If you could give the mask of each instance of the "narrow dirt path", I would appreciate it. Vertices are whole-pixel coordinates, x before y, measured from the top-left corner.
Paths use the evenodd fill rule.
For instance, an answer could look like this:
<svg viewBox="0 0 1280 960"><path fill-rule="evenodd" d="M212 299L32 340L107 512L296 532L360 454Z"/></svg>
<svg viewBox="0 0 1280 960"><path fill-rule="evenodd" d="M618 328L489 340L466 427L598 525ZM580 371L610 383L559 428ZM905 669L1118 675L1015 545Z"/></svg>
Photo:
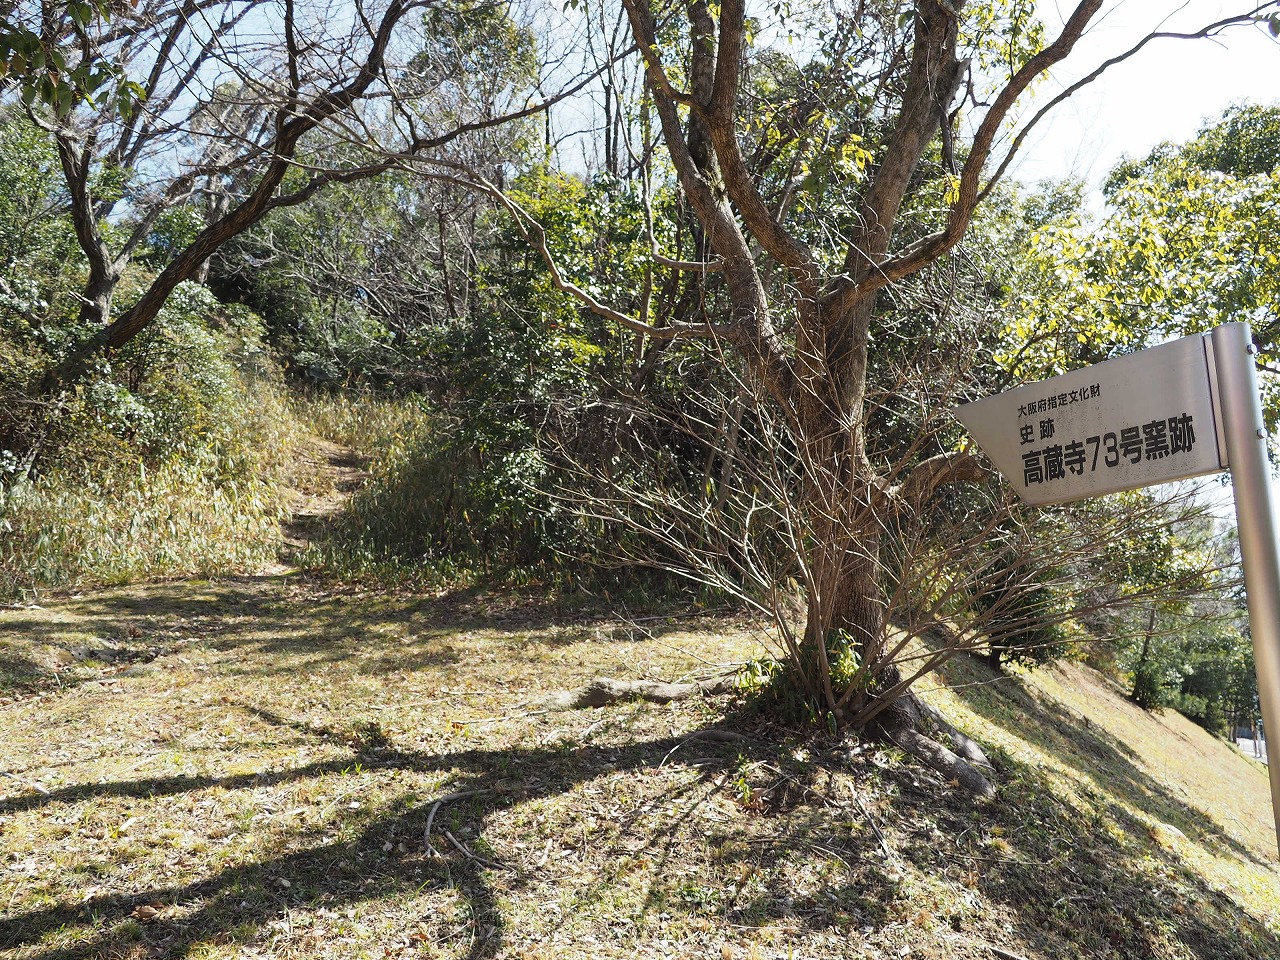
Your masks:
<svg viewBox="0 0 1280 960"><path fill-rule="evenodd" d="M353 494L368 479L367 459L351 448L311 436L294 450L291 487L285 492L289 515L281 525L276 560L252 572L228 571L209 581L183 579L136 582L115 587L93 587L64 595L53 593L39 602L0 606L0 705L57 690L73 690L91 682L108 683L118 675L154 664L167 668L190 645L200 645L259 620L276 616L308 618L298 606L328 599L329 590L298 577L302 553L322 540Z"/></svg>
<svg viewBox="0 0 1280 960"><path fill-rule="evenodd" d="M282 540L279 556L279 566L268 573L286 573L296 570L296 558L323 537L324 530L342 510L351 496L368 479L367 460L350 448L318 438L312 439L298 450L299 465L297 486L288 493L290 516L282 525Z"/></svg>

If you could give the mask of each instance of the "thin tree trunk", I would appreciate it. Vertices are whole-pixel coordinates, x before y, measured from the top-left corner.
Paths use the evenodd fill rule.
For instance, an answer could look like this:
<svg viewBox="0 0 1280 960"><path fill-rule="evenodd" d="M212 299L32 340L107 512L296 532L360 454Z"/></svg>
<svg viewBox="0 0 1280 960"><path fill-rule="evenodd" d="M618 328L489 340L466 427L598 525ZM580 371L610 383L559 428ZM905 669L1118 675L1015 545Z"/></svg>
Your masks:
<svg viewBox="0 0 1280 960"><path fill-rule="evenodd" d="M1156 615L1156 610L1153 604L1149 614L1148 624L1143 636L1143 641L1138 662L1134 671L1134 678L1130 696L1136 699L1139 695L1139 685L1149 660L1152 641L1155 629Z"/></svg>
<svg viewBox="0 0 1280 960"><path fill-rule="evenodd" d="M231 205L231 198L221 183L217 178L209 178L206 188L206 205L205 226L211 225L225 216ZM195 270L191 279L195 282L203 285L207 283L212 261L212 255L205 258Z"/></svg>

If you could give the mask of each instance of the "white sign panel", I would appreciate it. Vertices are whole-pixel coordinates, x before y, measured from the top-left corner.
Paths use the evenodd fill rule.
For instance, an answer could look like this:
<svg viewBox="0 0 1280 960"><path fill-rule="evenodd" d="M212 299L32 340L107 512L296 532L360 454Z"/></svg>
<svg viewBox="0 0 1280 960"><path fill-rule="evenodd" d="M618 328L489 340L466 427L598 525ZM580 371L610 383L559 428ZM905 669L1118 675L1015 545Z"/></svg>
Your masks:
<svg viewBox="0 0 1280 960"><path fill-rule="evenodd" d="M1028 503L1057 503L1221 471L1227 467L1210 381L1209 338L1197 334L958 407L955 413L996 467Z"/></svg>

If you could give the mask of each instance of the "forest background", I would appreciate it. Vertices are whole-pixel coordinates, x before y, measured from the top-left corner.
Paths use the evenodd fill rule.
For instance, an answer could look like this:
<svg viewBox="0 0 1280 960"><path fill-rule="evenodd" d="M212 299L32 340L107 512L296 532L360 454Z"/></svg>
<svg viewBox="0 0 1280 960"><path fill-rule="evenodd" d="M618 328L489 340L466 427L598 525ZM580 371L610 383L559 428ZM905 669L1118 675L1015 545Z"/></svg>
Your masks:
<svg viewBox="0 0 1280 960"><path fill-rule="evenodd" d="M94 1L6 6L0 25L0 734L5 744L0 944L25 958L116 956L849 956L1241 958L1275 955L1275 873L1263 767L1224 741L1256 719L1256 691L1233 533L1216 479L1031 510L988 468L950 413L957 404L1234 320L1252 324L1270 427L1279 420L1280 106L1257 97L1216 111L1168 142L1115 161L1102 180L1018 182L1015 164L1054 113L1092 90L1089 38L1115 12L1096 0L1053 11L1019 0L714 3ZM1213 4L1122 47L1114 70L1138 71L1150 43L1192 46L1280 34L1277 3Z"/></svg>
<svg viewBox="0 0 1280 960"><path fill-rule="evenodd" d="M754 611L782 637L775 666L811 718L865 727L948 657L977 652L997 665L1080 657L1121 678L1143 707L1174 706L1219 735L1249 724L1257 709L1231 530L1186 489L1125 494L1083 506L1027 512L975 465L948 410L959 402L1231 320L1252 321L1265 372L1275 360L1279 108L1245 102L1207 119L1197 137L1119 163L1105 180L1100 211L1077 180L1022 186L988 170L1050 94L1018 113L999 98L1038 83L1046 54L1067 55L1027 3L972 3L934 23L931 4L690 8L689 15L635 6L392 3L333 18L317 6L198 3L17 7L2 32L7 90L0 123L0 484L0 590L14 600L72 587L252 569L275 560L293 451L308 432L354 445L371 459L370 476L330 538L297 559L329 577L434 585L492 578L631 598L680 597ZM864 297L864 375L855 409L815 392L790 410L768 369L808 369L805 271L848 276L912 110L914 53L935 42L956 64L901 176L895 263L934 249ZM715 203L741 224L760 295L776 299L767 333L748 339ZM698 71L733 68L733 103L701 113ZM1201 25L1202 37L1272 24L1270 3ZM842 506L851 481L869 490L851 513ZM922 656L910 642L927 636L942 647Z"/></svg>

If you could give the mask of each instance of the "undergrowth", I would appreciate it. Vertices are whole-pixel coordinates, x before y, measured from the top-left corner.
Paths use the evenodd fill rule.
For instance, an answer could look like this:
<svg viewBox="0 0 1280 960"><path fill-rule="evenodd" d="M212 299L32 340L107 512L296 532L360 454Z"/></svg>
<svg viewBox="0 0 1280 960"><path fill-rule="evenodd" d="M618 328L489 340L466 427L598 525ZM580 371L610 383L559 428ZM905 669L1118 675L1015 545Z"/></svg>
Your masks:
<svg viewBox="0 0 1280 960"><path fill-rule="evenodd" d="M514 448L473 436L462 423L437 410L423 397L305 392L291 401L296 416L308 431L325 440L348 447L368 462L368 476L326 533L294 559L306 568L342 581L380 587L427 588L472 586L481 583L592 596L609 603L645 607L673 601L698 607L721 606L727 598L708 588L692 591L688 583L660 570L604 565L606 531L584 529L582 522L536 489L547 468L535 450Z"/></svg>
<svg viewBox="0 0 1280 960"><path fill-rule="evenodd" d="M264 476L219 480L211 463L173 462L148 471L144 463L119 465L97 476L74 480L65 474L39 479L15 502L5 521L10 528L0 560L0 593L11 596L48 588L127 582L154 577L182 575L208 575L260 566L274 556L280 512L278 485Z"/></svg>
<svg viewBox="0 0 1280 960"><path fill-rule="evenodd" d="M369 479L356 491L325 539L298 556L299 562L345 580L408 586L460 585L481 580L513 584L544 583L569 586L559 554L550 546L547 511L528 508L528 496L510 456L493 457L483 444L473 444L431 411L423 398L311 393L295 399L294 410L310 431L328 441L350 447L369 460Z"/></svg>
<svg viewBox="0 0 1280 960"><path fill-rule="evenodd" d="M275 558L284 506L284 490L299 429L285 401L282 381L262 350L259 320L248 312L223 308L202 288L187 284L178 291L158 322L75 391L53 423L32 476L0 476L0 598L28 597L44 590L127 582L147 578L213 574L255 569Z"/></svg>
<svg viewBox="0 0 1280 960"><path fill-rule="evenodd" d="M372 459L384 456L389 446L400 443L424 430L429 422L424 402L418 397L386 396L366 391L344 393L316 390L303 390L290 397L290 406L294 416L312 433L327 441L347 447L364 457Z"/></svg>
<svg viewBox="0 0 1280 960"><path fill-rule="evenodd" d="M310 432L326 441L348 447L369 461L369 478L353 496L326 536L297 556L300 565L339 579L378 585L422 586L467 580L468 570L431 550L431 514L437 507L443 478L423 475L408 452L419 448L429 438L432 427L426 407L421 398L308 391L292 398L294 413Z"/></svg>

